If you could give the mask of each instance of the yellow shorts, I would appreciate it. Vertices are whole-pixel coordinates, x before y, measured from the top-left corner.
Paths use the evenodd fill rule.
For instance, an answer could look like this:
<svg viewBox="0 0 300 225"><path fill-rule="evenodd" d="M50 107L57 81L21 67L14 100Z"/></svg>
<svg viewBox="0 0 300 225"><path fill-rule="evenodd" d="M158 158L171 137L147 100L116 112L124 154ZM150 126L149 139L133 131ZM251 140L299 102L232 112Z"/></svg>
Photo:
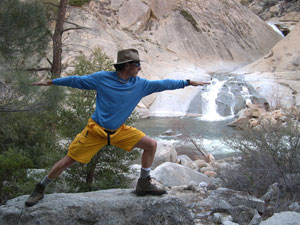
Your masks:
<svg viewBox="0 0 300 225"><path fill-rule="evenodd" d="M82 132L77 135L69 147L68 156L74 160L83 163L88 163L97 152L103 147L108 144L107 134L104 130L104 128L98 125L95 121L90 118L87 125L82 131ZM143 132L133 127L127 126L123 124L120 128L115 131L115 133L110 135L110 144L120 148L128 152L132 150L133 148L145 135Z"/></svg>

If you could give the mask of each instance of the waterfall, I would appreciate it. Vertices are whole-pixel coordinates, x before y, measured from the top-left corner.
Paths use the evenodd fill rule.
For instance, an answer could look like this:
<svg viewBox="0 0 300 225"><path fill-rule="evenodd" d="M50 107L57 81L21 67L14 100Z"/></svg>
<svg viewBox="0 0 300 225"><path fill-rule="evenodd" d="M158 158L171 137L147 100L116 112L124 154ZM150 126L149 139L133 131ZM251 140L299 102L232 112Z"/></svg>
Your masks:
<svg viewBox="0 0 300 225"><path fill-rule="evenodd" d="M201 93L202 99L202 116L198 119L208 121L220 121L230 119L234 117L239 111L246 108L246 104L249 103L261 104L267 101L258 95L253 87L245 82L243 77L229 76L223 75L220 80L215 77L207 88L206 91Z"/></svg>
<svg viewBox="0 0 300 225"><path fill-rule="evenodd" d="M270 22L267 22L268 25L272 27L273 30L283 37L284 37L284 34L280 31L276 25Z"/></svg>
<svg viewBox="0 0 300 225"><path fill-rule="evenodd" d="M203 105L202 106L202 115L201 120L214 121L220 120L224 120L224 117L220 116L217 112L216 107L216 100L218 96L218 94L223 85L226 81L220 81L216 79L213 79L211 83L208 87L207 92L203 93L202 96Z"/></svg>

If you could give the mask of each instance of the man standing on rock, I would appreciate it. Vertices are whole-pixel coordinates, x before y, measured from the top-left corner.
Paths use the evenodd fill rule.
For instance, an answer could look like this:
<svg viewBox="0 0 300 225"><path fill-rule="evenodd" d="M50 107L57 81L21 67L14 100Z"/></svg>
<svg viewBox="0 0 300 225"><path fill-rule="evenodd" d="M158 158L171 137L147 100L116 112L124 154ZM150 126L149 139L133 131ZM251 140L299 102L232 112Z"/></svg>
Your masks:
<svg viewBox="0 0 300 225"><path fill-rule="evenodd" d="M74 88L93 90L97 90L96 105L96 109L85 128L75 138L69 147L67 155L56 163L49 172L36 186L32 193L25 202L25 206L33 206L44 197L44 193L46 186L59 176L65 169L69 167L75 162L84 163L88 163L95 154L105 145L114 145L126 151L130 151L135 147L143 149L141 163L142 165L140 177L138 180L135 192L139 197L147 194L154 195L161 195L167 192L163 189L158 188L151 183L150 170L154 157L157 145L156 141L148 137L141 131L133 127L123 125L141 99L146 96L156 92L178 89L190 85L194 86L210 84L206 82L202 82L186 80L170 80L170 79L151 81L136 76L141 69L138 51L134 49L125 49L118 52L117 63L113 65L117 71L102 71L83 76L72 76L50 80L40 81L32 84L38 86L48 86L53 85L68 86Z"/></svg>

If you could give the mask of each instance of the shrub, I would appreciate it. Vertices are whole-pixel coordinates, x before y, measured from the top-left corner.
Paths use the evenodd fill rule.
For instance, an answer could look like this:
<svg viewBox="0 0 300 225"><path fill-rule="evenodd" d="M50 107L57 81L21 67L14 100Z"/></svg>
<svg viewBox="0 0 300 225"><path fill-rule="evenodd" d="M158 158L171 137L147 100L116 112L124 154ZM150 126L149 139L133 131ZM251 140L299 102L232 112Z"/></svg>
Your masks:
<svg viewBox="0 0 300 225"><path fill-rule="evenodd" d="M278 0L264 0L263 3L264 3L263 6L264 9L269 8L275 5L280 1Z"/></svg>
<svg viewBox="0 0 300 225"><path fill-rule="evenodd" d="M7 113L0 113L0 120L1 124L0 131L1 138L0 143L1 148L0 150L0 154L4 154L10 149L18 149L20 154L21 154L25 157L30 158L33 164L30 168L43 168L49 166L58 159L61 153L61 149L57 143L57 139L55 129L55 117L53 112L44 111L46 112L29 112Z"/></svg>
<svg viewBox="0 0 300 225"><path fill-rule="evenodd" d="M201 30L199 29L197 21L195 20L191 13L184 9L180 9L182 8L178 9L180 13L194 28L197 32L201 32Z"/></svg>
<svg viewBox="0 0 300 225"><path fill-rule="evenodd" d="M69 0L69 5L74 6L81 6L89 2L91 0Z"/></svg>
<svg viewBox="0 0 300 225"><path fill-rule="evenodd" d="M33 166L32 161L27 157L23 155L20 149L14 148L16 149L10 149L3 154L0 155L0 204L5 203L9 199L28 192L28 188L26 188L30 182L26 176L26 169Z"/></svg>
<svg viewBox="0 0 300 225"><path fill-rule="evenodd" d="M246 6L253 2L253 0L241 0L240 2L241 4Z"/></svg>
<svg viewBox="0 0 300 225"><path fill-rule="evenodd" d="M257 196L261 196L267 191L268 187L278 181L284 196L289 196L296 197L300 192L300 169L299 165L300 161L300 126L298 120L290 114L285 124L276 126L266 125L258 130L249 130L242 132L238 135L228 138L225 142L232 148L236 150L239 154L236 165L229 168L222 172L222 178L227 187L240 190L246 191Z"/></svg>

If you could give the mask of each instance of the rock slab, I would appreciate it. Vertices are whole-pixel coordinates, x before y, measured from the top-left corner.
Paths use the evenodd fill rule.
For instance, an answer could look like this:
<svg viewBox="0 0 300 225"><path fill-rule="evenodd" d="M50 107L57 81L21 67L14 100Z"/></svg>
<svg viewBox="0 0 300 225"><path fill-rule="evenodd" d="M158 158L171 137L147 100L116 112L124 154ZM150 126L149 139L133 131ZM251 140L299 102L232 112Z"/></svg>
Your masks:
<svg viewBox="0 0 300 225"><path fill-rule="evenodd" d="M276 213L271 217L265 221L261 222L260 225L296 225L300 225L300 213L295 212L291 212L287 211L287 212Z"/></svg>
<svg viewBox="0 0 300 225"><path fill-rule="evenodd" d="M154 225L163 224L167 225L176 224L180 224L185 225L194 224L189 211L179 199L166 195L158 197L149 196L139 197L132 193L132 189L110 189L110 190L82 193L65 193L45 195L44 199L34 206L29 208L24 207L24 201L28 196L23 196L10 200L4 205L0 206L0 225L13 225L17 224L28 225L36 224L51 225L80 225L91 224L98 225L102 224L111 225L124 225L141 224Z"/></svg>
<svg viewBox="0 0 300 225"><path fill-rule="evenodd" d="M169 162L165 162L159 166L154 170L151 172L151 176L153 177L164 185L170 187L174 186L191 185L189 184L194 183L197 185L201 183L202 182L207 182L205 183L210 184L213 182L210 178L203 174L184 166L174 163Z"/></svg>

